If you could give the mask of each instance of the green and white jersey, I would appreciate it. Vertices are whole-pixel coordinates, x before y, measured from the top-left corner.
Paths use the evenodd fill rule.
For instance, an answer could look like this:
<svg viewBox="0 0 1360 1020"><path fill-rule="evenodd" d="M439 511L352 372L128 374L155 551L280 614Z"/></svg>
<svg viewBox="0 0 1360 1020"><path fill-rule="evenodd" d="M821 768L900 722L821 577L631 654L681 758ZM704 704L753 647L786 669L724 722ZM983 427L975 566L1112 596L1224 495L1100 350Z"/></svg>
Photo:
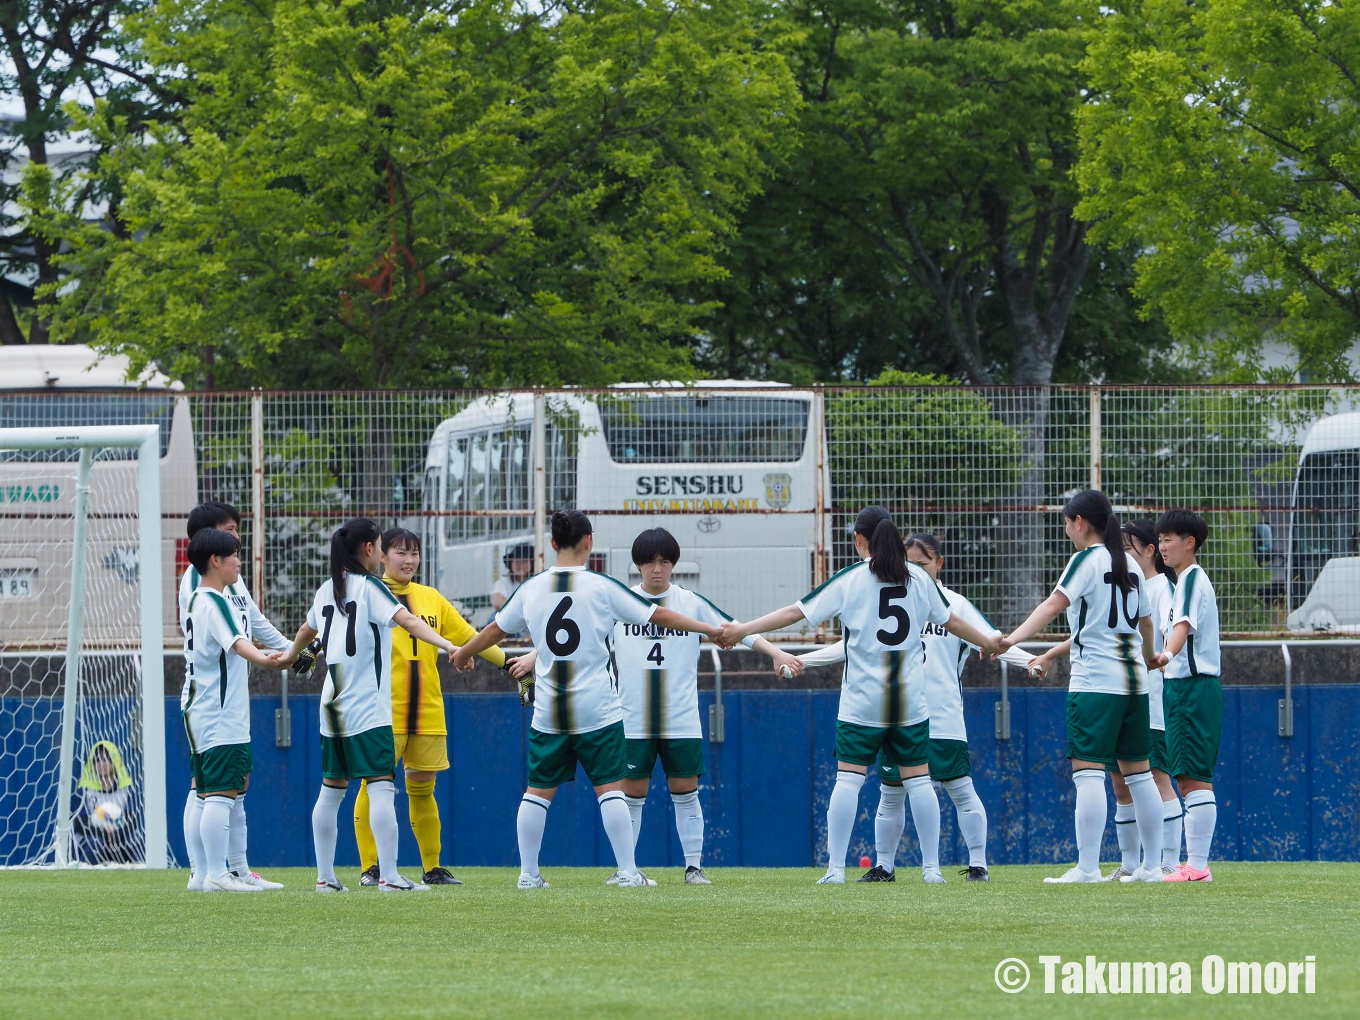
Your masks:
<svg viewBox="0 0 1360 1020"><path fill-rule="evenodd" d="M697 683L701 634L659 627L651 623L615 623L613 635L614 655L619 675L625 734L628 739L654 738L671 739L701 738ZM706 623L720 626L732 618L701 595L674 583L663 594L650 596L639 584L631 590L653 603ZM754 647L755 635L742 641L748 647Z"/></svg>
<svg viewBox="0 0 1360 1020"><path fill-rule="evenodd" d="M924 671L925 657L921 634L927 624L946 624L952 613L944 593L924 570L908 562L908 584L900 585L885 584L872 574L867 561L846 567L797 603L805 618L814 625L840 617L846 656L838 714L838 720L873 727L899 726L925 722L929 717Z"/></svg>
<svg viewBox="0 0 1360 1020"><path fill-rule="evenodd" d="M1072 638L1069 691L1126 694L1144 694L1146 670L1141 653L1142 640L1137 628L1140 618L1149 616L1151 611L1140 567L1132 557L1125 555L1134 589L1124 594L1113 583L1111 555L1102 543L1077 551L1070 559L1056 588L1070 601L1066 614Z"/></svg>
<svg viewBox="0 0 1360 1020"><path fill-rule="evenodd" d="M392 704L390 683L391 629L398 626L394 618L402 605L382 581L373 575L345 573L344 606L336 604L333 582L328 579L317 591L306 622L321 634L327 673L320 702L320 733L327 737L353 736L392 723Z"/></svg>
<svg viewBox="0 0 1360 1020"><path fill-rule="evenodd" d="M245 636L253 641L257 639L269 649L286 649L292 643L278 631L259 609L242 580L226 587L223 594L237 611L245 616L244 629ZM201 585L201 578L196 568L192 566L180 577L178 595L181 629L183 632L190 595Z"/></svg>
<svg viewBox="0 0 1360 1020"><path fill-rule="evenodd" d="M594 731L624 718L610 649L615 623L646 624L657 606L612 577L579 566L551 568L524 581L496 615L496 623L507 635L527 631L537 652L533 729L550 734L573 734Z"/></svg>
<svg viewBox="0 0 1360 1020"><path fill-rule="evenodd" d="M222 594L211 588L199 587L189 598L182 623L185 636L185 682L181 696L181 709L191 752L196 754L221 745L250 743L248 662L233 650L233 645L245 638L240 615Z"/></svg>
<svg viewBox="0 0 1360 1020"><path fill-rule="evenodd" d="M1155 651L1159 652L1163 649L1172 607L1173 586L1165 575L1159 572L1143 580L1143 586L1146 590L1151 611ZM1163 690L1163 675L1161 670L1152 670L1145 673L1145 683L1149 699L1150 729L1165 731L1165 718L1162 698Z"/></svg>
<svg viewBox="0 0 1360 1020"><path fill-rule="evenodd" d="M1196 562L1178 576L1168 631L1184 620L1190 623L1190 634L1181 652L1165 668L1166 678L1180 679L1198 675L1219 677L1221 668L1219 617L1214 588L1202 568Z"/></svg>
<svg viewBox="0 0 1360 1020"><path fill-rule="evenodd" d="M925 655L926 698L929 709L931 739L967 741L961 693L961 676L968 657L977 647L950 633L939 623L927 622L921 631ZM951 612L985 634L999 634L997 628L964 596L944 586L940 586Z"/></svg>

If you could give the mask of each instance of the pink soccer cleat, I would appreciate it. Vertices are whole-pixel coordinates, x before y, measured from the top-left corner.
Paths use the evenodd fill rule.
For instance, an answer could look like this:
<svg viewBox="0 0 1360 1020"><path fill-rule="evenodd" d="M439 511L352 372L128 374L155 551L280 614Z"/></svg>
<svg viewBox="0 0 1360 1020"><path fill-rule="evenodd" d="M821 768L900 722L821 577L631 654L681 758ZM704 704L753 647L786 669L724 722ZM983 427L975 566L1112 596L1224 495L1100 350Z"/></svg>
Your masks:
<svg viewBox="0 0 1360 1020"><path fill-rule="evenodd" d="M1212 882L1212 874L1208 867L1196 870L1187 863L1182 865L1171 874L1164 875L1163 882Z"/></svg>

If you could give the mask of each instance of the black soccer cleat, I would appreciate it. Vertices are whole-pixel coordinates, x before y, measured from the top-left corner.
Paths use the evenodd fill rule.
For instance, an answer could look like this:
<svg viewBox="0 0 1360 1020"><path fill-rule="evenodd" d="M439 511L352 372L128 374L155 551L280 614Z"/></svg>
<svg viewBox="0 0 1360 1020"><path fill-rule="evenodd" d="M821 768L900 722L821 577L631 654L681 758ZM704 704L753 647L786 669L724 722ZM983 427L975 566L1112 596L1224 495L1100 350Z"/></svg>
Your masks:
<svg viewBox="0 0 1360 1020"><path fill-rule="evenodd" d="M360 885L364 887L378 887L380 879L379 865L373 865L363 871L360 880Z"/></svg>
<svg viewBox="0 0 1360 1020"><path fill-rule="evenodd" d="M442 867L437 867L423 873L423 883L430 886L439 885L461 885L465 883L455 877L446 869Z"/></svg>
<svg viewBox="0 0 1360 1020"><path fill-rule="evenodd" d="M890 872L878 865L876 865L855 881L860 882L895 882L895 872Z"/></svg>
<svg viewBox="0 0 1360 1020"><path fill-rule="evenodd" d="M973 882L989 882L989 873L987 867L977 866L970 866L964 869L961 869L959 873L966 876L966 881Z"/></svg>

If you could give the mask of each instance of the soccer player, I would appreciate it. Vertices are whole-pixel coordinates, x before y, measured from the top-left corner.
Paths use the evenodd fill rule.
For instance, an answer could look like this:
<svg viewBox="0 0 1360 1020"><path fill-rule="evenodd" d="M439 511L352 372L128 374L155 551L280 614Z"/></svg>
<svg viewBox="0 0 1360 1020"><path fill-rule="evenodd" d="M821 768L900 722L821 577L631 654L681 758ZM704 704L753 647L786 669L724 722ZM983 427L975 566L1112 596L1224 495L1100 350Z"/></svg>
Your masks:
<svg viewBox="0 0 1360 1020"><path fill-rule="evenodd" d="M181 697L182 716L189 745L197 798L202 801L198 833L189 833L202 873L200 888L205 891L257 892L267 887L228 872L228 835L235 802L244 792L251 765L248 662L276 669L275 659L255 648L241 622L242 615L228 600L224 592L240 578L240 541L227 531L204 527L189 542L188 554L199 582L190 597L184 617L186 682Z"/></svg>
<svg viewBox="0 0 1360 1020"><path fill-rule="evenodd" d="M529 735L528 783L516 820L522 871L517 882L520 889L547 888L538 861L547 813L558 786L573 779L579 761L597 794L602 822L616 857L620 887L656 885L636 871L632 824L623 789L628 774L623 713L610 654L612 632L617 622L717 635L718 629L651 602L612 577L585 569L593 546L593 530L587 515L577 510L558 510L551 517L552 546L557 552L557 565L525 581L486 627L453 655L458 670L471 669L471 658L511 633L528 630L536 651L534 713Z"/></svg>
<svg viewBox="0 0 1360 1020"><path fill-rule="evenodd" d="M399 627L392 634L391 687L395 759L404 762L410 820L422 859L423 882L428 885L461 885L461 881L440 865L441 825L434 793L437 772L449 769L445 707L437 667L438 649L415 638ZM383 582L401 604L455 644L466 643L476 632L437 589L413 582L422 558L419 536L405 528L392 528L382 534ZM369 822L370 803L366 780L362 780L356 801L354 823L361 864L361 886L377 887L380 879L376 845ZM504 669L507 656L498 646L485 650L481 657Z"/></svg>
<svg viewBox="0 0 1360 1020"><path fill-rule="evenodd" d="M306 620L288 650L278 654L280 665L288 665L320 634L327 671L320 704L322 786L311 816L318 868L317 893L348 892L335 876L334 865L338 811L351 779L367 779L371 826L377 849L380 891L425 891L429 885L413 883L397 872L398 829L394 805L395 760L389 668L392 658L391 628L402 627L413 638L450 653L454 645L405 607L373 573L381 564L381 531L372 520L357 517L344 525L331 536L330 577L318 590Z"/></svg>
<svg viewBox="0 0 1360 1020"><path fill-rule="evenodd" d="M259 641L267 648L276 650L286 648L289 642L260 611L242 579L238 578L224 589L223 594L238 616L241 628L247 639ZM242 880L272 890L283 888L282 884L266 880L250 869L247 860L248 831L245 810L245 798L249 783L248 771L244 788L234 801L228 844L227 870ZM239 539L240 512L230 504L209 501L194 507L188 515L187 532L190 540L204 529L219 529ZM196 858L198 841L190 836L199 832L203 802L197 795L192 778L183 816L183 825L191 872L188 887L191 891L203 888L204 863ZM182 632L187 618L190 597L200 584L200 572L192 564L181 577L178 591L179 613Z"/></svg>
<svg viewBox="0 0 1360 1020"><path fill-rule="evenodd" d="M1223 707L1220 671L1219 618L1214 589L1197 558L1209 534L1205 519L1187 509L1168 510L1157 522L1159 550L1167 565L1176 571L1177 578L1165 647L1157 658L1165 673L1164 693L1168 763L1184 801L1184 826L1187 862L1163 880L1170 882L1213 882L1208 862L1217 813L1212 781L1219 748Z"/></svg>
<svg viewBox="0 0 1360 1020"><path fill-rule="evenodd" d="M885 508L870 505L859 513L854 526L855 549L864 561L844 569L795 604L748 623L723 625L720 643L729 646L751 633L783 629L803 620L814 625L839 616L845 636L846 662L836 733L837 776L828 807L828 870L818 884L843 884L847 849L867 768L879 758L899 768L922 848L924 882L942 883L938 861L940 806L928 775L930 727L921 628L935 624L990 653L998 651L997 640L957 615L930 575L907 559L903 539Z"/></svg>
<svg viewBox="0 0 1360 1020"><path fill-rule="evenodd" d="M1099 866L1100 843L1107 817L1104 783L1107 764L1117 761L1133 800L1139 840L1146 849L1141 865L1126 881L1160 881L1160 836L1162 809L1149 764L1150 735L1146 672L1135 651L1140 636L1145 667L1155 669L1151 610L1137 564L1124 549L1119 523L1107 498L1096 490L1083 490L1070 499L1063 510L1065 532L1076 548L1052 594L1001 643L1008 648L1034 637L1065 610L1072 636L1071 676L1067 698L1067 749L1076 790L1075 830L1079 857L1077 865L1048 883L1084 883L1101 881Z"/></svg>

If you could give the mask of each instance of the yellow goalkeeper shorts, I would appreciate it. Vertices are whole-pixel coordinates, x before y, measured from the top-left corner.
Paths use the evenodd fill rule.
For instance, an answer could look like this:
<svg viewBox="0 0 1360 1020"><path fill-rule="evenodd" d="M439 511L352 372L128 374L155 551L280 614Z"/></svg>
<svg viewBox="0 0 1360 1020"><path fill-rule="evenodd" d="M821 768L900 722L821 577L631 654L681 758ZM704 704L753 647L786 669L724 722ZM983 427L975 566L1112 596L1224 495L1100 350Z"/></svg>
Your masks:
<svg viewBox="0 0 1360 1020"><path fill-rule="evenodd" d="M433 772L447 770L450 766L447 753L447 736L442 734L434 735L410 734L394 734L396 757L402 760L406 771Z"/></svg>

